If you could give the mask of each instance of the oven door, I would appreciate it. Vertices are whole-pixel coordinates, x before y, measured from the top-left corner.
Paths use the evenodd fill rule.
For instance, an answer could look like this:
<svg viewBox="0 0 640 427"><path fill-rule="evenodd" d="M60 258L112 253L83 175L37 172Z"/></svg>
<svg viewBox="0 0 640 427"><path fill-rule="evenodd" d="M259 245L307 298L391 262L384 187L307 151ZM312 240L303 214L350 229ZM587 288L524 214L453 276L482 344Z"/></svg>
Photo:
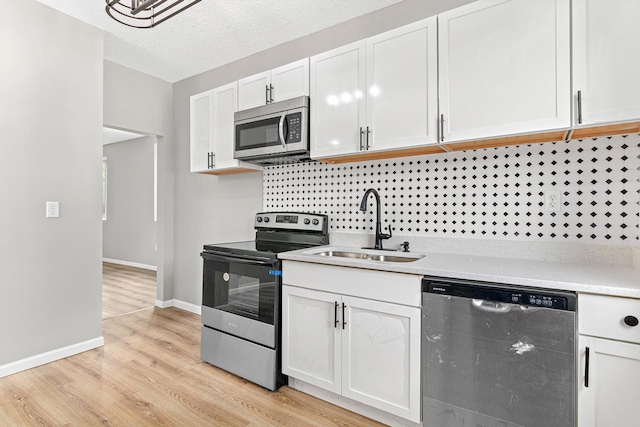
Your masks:
<svg viewBox="0 0 640 427"><path fill-rule="evenodd" d="M268 259L256 259L203 252L204 265L203 272L202 321L205 326L275 349L277 321L279 314L281 281L280 280L280 261Z"/></svg>

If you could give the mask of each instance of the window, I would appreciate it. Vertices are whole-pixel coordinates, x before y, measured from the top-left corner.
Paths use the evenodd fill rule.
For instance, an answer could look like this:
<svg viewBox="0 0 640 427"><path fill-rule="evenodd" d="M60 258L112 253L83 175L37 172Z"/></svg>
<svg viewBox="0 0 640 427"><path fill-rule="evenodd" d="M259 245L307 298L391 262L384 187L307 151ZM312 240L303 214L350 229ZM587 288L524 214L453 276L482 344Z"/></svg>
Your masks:
<svg viewBox="0 0 640 427"><path fill-rule="evenodd" d="M102 167L102 217L103 221L107 219L107 158L103 156Z"/></svg>

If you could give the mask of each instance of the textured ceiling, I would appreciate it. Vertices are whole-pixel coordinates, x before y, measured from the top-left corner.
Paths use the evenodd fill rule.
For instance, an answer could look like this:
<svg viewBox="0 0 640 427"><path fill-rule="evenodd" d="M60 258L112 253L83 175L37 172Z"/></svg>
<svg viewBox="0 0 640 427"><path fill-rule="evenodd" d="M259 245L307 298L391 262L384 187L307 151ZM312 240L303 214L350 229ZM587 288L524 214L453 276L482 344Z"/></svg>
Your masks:
<svg viewBox="0 0 640 427"><path fill-rule="evenodd" d="M105 0L36 0L42 3L104 30L104 53L105 59L140 71L170 82L175 82L234 61L266 49L402 1L398 0L203 0L192 7L152 29L134 29L116 22L105 14Z"/></svg>

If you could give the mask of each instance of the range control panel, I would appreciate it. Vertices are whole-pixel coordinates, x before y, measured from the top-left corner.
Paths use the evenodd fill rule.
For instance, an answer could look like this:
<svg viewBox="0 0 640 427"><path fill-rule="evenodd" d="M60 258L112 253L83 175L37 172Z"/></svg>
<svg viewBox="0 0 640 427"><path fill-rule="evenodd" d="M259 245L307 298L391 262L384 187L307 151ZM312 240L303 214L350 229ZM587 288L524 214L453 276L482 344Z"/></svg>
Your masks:
<svg viewBox="0 0 640 427"><path fill-rule="evenodd" d="M292 230L313 231L326 233L328 226L328 217L322 214L318 214L295 212L264 212L256 214L254 225L254 229L273 229Z"/></svg>

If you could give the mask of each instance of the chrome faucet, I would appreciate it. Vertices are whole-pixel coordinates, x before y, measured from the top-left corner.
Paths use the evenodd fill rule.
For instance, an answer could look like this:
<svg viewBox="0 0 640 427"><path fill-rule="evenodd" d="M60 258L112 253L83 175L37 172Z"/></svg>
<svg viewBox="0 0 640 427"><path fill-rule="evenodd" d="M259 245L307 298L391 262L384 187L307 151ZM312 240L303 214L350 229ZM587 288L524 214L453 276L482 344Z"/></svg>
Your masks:
<svg viewBox="0 0 640 427"><path fill-rule="evenodd" d="M375 242L374 249L383 249L382 244L382 240L388 239L392 237L391 225L388 226L389 234L383 234L381 224L381 213L380 198L378 193L375 189L371 188L365 191L365 193L360 205L360 211L366 212L367 208L367 201L370 194L373 193L376 201L376 227Z"/></svg>

